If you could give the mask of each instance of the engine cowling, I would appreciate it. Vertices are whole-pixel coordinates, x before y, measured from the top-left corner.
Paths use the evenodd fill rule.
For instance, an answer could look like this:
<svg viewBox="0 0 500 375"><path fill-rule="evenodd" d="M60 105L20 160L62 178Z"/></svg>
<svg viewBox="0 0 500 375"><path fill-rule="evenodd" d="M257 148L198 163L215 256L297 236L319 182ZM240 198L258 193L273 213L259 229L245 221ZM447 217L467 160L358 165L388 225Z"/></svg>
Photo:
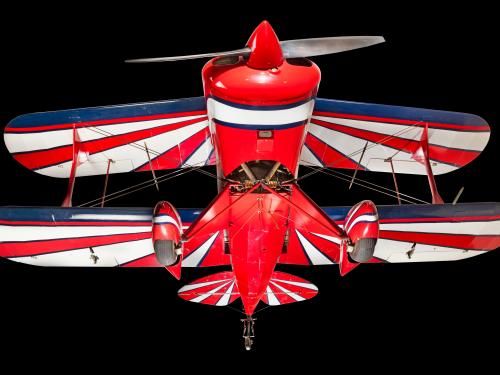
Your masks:
<svg viewBox="0 0 500 375"><path fill-rule="evenodd" d="M377 240L379 236L379 222L377 209L374 203L368 200L364 200L353 206L347 215L345 220L344 229L350 239L350 243L347 250L351 259L359 263L368 262L373 256Z"/></svg>
<svg viewBox="0 0 500 375"><path fill-rule="evenodd" d="M160 201L155 207L153 217L153 229L152 234L153 246L158 262L167 267L174 266L180 261L183 250L182 239L182 223L179 215L175 208L168 201Z"/></svg>

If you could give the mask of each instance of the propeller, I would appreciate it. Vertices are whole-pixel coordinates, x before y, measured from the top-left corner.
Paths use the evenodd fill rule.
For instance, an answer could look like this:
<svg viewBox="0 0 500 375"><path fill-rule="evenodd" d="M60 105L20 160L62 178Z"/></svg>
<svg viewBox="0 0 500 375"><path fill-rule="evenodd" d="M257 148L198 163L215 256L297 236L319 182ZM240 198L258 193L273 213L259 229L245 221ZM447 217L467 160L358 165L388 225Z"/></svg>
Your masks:
<svg viewBox="0 0 500 375"><path fill-rule="evenodd" d="M332 37L304 39L281 41L280 44L285 58L292 58L316 56L331 54L362 48L382 43L386 40L380 36L347 36L345 37ZM245 57L249 56L252 51L248 46L244 48L230 51L211 53L189 55L169 57L131 59L124 61L127 63L139 63L166 62L195 59L225 56L241 56Z"/></svg>
<svg viewBox="0 0 500 375"><path fill-rule="evenodd" d="M225 56L239 56L248 57L250 65L259 68L265 68L269 65L281 63L283 58L297 58L315 56L337 53L370 46L384 42L384 38L380 36L351 36L318 38L291 40L280 42L271 26L267 21L263 21L255 30L244 48L230 51L170 57L146 58L126 60L127 63L139 63L164 62L184 60Z"/></svg>
<svg viewBox="0 0 500 375"><path fill-rule="evenodd" d="M125 60L126 63L142 63L161 62L165 62L185 60L216 57L225 56L247 56L251 53L251 49L247 47L241 49L230 51L221 52L189 55L169 57L150 58L146 58Z"/></svg>

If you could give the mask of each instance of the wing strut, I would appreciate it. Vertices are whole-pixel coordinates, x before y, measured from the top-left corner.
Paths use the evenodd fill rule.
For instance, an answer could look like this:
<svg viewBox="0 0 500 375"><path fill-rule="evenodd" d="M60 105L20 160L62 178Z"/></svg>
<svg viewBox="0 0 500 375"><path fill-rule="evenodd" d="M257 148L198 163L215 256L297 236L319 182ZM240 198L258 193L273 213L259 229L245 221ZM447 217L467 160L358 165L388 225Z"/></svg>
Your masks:
<svg viewBox="0 0 500 375"><path fill-rule="evenodd" d="M400 204L401 206L401 200L398 185L396 176L393 163L392 157L390 157L385 161L390 163L391 169L392 174L395 187L396 194L399 206Z"/></svg>
<svg viewBox="0 0 500 375"><path fill-rule="evenodd" d="M110 167L111 163L115 163L114 162L112 159L108 159L107 171L106 174L105 181L104 185L102 198L101 203L101 208L104 207L105 200L106 196L107 188L108 184Z"/></svg>
<svg viewBox="0 0 500 375"><path fill-rule="evenodd" d="M72 207L72 198L76 176L77 167L83 163L81 156L84 154L82 144L79 137L78 133L76 129L76 125L73 125L73 155L71 169L70 174L67 191L65 198L61 206L64 207Z"/></svg>
<svg viewBox="0 0 500 375"><path fill-rule="evenodd" d="M430 188L432 196L432 204L443 204L444 202L439 194L433 173L429 158L428 128L427 123L423 129L420 141L419 147L413 152L412 157L414 159L425 166L428 178Z"/></svg>

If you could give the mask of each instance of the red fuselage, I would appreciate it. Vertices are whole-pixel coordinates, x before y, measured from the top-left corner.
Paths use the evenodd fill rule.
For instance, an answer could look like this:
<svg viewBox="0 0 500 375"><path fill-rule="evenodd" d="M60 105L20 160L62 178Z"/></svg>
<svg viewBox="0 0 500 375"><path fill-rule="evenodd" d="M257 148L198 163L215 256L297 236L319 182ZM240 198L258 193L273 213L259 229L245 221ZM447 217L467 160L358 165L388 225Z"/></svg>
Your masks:
<svg viewBox="0 0 500 375"><path fill-rule="evenodd" d="M314 105L314 101L320 80L320 69L308 59L284 59L277 39L269 24L262 24L254 33L247 44L253 48L249 58L237 57L222 57L208 61L203 70L203 81L212 140L215 150L219 178L233 178L241 174L242 165L254 170L256 179L263 179L273 165L279 166L279 173L296 177L301 153ZM231 212L226 236L230 252L232 265L247 315L251 315L266 289L286 238L287 206L272 194L260 194L256 200L256 214L249 217L241 212ZM236 192L230 195L228 205L241 195ZM262 214L272 208L274 215Z"/></svg>

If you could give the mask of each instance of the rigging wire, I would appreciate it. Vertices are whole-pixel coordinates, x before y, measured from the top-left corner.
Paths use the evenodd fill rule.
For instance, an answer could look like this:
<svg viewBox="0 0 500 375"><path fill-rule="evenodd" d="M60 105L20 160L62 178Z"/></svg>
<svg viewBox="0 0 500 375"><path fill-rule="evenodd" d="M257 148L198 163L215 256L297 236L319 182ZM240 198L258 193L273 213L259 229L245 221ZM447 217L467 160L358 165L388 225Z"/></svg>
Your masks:
<svg viewBox="0 0 500 375"><path fill-rule="evenodd" d="M385 190L385 191L396 194L390 196L397 197L397 191L375 183L365 180L358 178L355 179L354 183L355 185L357 180L365 184L370 185L379 189ZM332 174L343 176L342 180L346 181L346 179L349 179L349 183L352 179L352 176L341 172L337 170L330 170L328 169L322 172L326 173L327 170L334 177L339 177ZM418 203L429 204L431 203L426 201L410 195L399 192L399 195L413 200ZM303 165L311 169L319 169L319 167ZM358 185L365 187L365 186L358 183Z"/></svg>
<svg viewBox="0 0 500 375"><path fill-rule="evenodd" d="M328 164L321 167L306 174L293 180L287 181L288 182L293 182L291 181L297 182L301 180L317 173L321 170L327 169L332 167L345 159L350 159L363 151L366 147L363 147L347 155L341 157ZM387 142L391 139L398 136L403 135L403 134L412 130L419 125L423 121L419 121L414 124L408 126L408 128L399 131L391 135L388 135L377 142L375 142L368 146L365 151L366 151L377 146L382 145ZM399 150L395 153L397 153L402 150Z"/></svg>
<svg viewBox="0 0 500 375"><path fill-rule="evenodd" d="M141 190L151 186L150 182L155 180L155 178L143 182L107 195L105 200L103 201L101 197L92 200L79 205L79 207L83 207L87 206L92 207L96 206L95 202L100 201L103 203ZM227 180L212 173L201 169L202 166L198 166L185 163L184 162L183 167L192 168L186 171L195 171L208 176L225 182ZM145 152L148 152L156 156L160 156L162 154L152 149L146 150L146 147L134 142L127 144L127 145ZM172 172L162 176L158 179L156 181L162 180L163 181L179 176L186 173L176 170ZM87 129L103 136L115 136L117 135L108 131L94 127L87 127ZM140 188L138 187L147 184L149 185Z"/></svg>
<svg viewBox="0 0 500 375"><path fill-rule="evenodd" d="M176 170L160 177L155 182L154 178L107 195L104 202L110 201L147 188L154 184L166 181L192 171L196 171L207 176L226 182L226 178L220 177L210 172L201 169L201 166L196 166L188 164L184 164L185 167L192 168L185 171ZM320 167L308 166L312 171L298 178L285 182L296 182L320 172L345 180L346 179L335 175L334 173L344 176L348 175L328 169L343 160L349 158L379 145L382 145L394 137L401 135L413 129L423 121L419 121L414 124L391 135L388 135L379 141L335 160L327 165ZM364 180L359 180L368 185L376 186L378 189L360 183L354 182L355 184L378 192L393 197L393 195L377 189L393 192L395 191ZM114 136L116 135L105 130L92 127L88 127L87 129L104 136ZM95 202L102 202L102 196L93 200L80 205L79 207L87 206L92 207L96 206ZM138 143L132 142L127 145L146 152L146 148ZM429 203L419 199L405 194L399 193L401 195L422 203ZM160 156L162 154L152 149L148 149L150 153ZM402 199L406 202L415 203L406 199ZM349 183L352 177L349 176ZM398 150L396 154L402 151Z"/></svg>
<svg viewBox="0 0 500 375"><path fill-rule="evenodd" d="M317 167L316 171L335 177L347 182L351 182L351 177L347 178L336 175L336 171L329 170L325 170ZM354 181L353 184L361 186L366 188L394 198L397 198L397 195L392 194L382 190ZM411 204L419 204L415 202L405 198L401 198L401 200ZM411 197L411 198L427 204L429 204L429 203L416 198ZM377 186L379 185L373 184L371 184Z"/></svg>
<svg viewBox="0 0 500 375"><path fill-rule="evenodd" d="M161 183L180 176L194 171L196 170L196 167L194 168L181 170L177 170L175 174L168 174L156 179L156 183L153 178L152 182L146 185L123 193L112 197L111 198L107 197L105 198L104 202L108 202L110 201L133 193L156 185ZM101 203L97 202L87 207L96 207ZM198 169L202 167L197 167Z"/></svg>

